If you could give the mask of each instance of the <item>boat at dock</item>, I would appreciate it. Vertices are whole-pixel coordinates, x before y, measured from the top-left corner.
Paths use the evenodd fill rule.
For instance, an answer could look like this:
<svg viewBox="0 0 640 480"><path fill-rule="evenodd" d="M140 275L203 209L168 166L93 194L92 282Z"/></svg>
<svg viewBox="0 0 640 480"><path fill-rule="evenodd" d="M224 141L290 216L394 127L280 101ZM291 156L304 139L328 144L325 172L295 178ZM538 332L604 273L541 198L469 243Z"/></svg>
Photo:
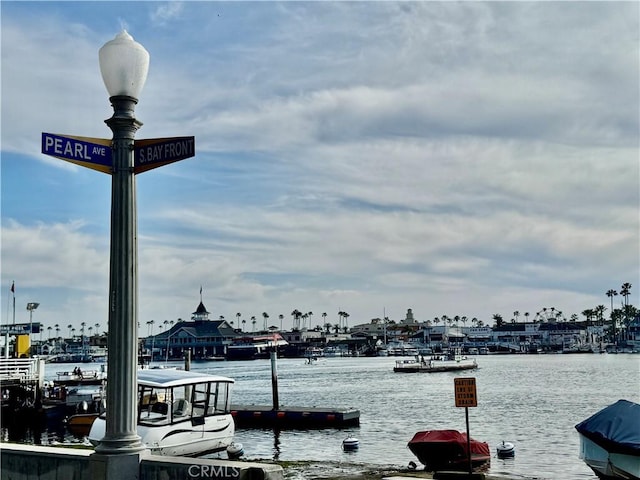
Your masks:
<svg viewBox="0 0 640 480"><path fill-rule="evenodd" d="M405 373L429 373L451 371L474 369L478 367L475 357L471 359L461 354L460 350L456 349L445 354L435 355L429 357L421 356L417 356L413 359L397 360L394 368L394 372Z"/></svg>
<svg viewBox="0 0 640 480"><path fill-rule="evenodd" d="M640 405L626 400L620 400L615 403L601 410L575 426L580 436L580 457L594 472L601 480L615 480L619 479L640 480Z"/></svg>
<svg viewBox="0 0 640 480"><path fill-rule="evenodd" d="M446 470L467 471L471 460L472 469L490 463L491 456L489 446L486 442L481 442L471 438L467 441L467 435L456 430L431 430L431 431L418 431L409 442L408 447L411 451L425 467L426 471ZM468 446L470 450L470 460L469 459Z"/></svg>
<svg viewBox="0 0 640 480"><path fill-rule="evenodd" d="M223 451L232 443L235 432L235 426L231 411L231 390L235 380L231 378L190 371L166 369L147 369L138 371L138 406L137 431L143 442L153 455L190 456L211 452ZM93 421L88 438L94 446L104 437L106 429L106 415L102 414Z"/></svg>

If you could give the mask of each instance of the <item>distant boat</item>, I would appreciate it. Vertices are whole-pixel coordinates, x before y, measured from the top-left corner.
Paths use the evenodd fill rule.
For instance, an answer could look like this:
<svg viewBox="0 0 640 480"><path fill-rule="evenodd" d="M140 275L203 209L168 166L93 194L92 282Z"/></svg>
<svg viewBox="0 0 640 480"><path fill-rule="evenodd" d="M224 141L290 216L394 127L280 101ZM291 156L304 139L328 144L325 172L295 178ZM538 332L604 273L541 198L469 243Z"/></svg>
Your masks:
<svg viewBox="0 0 640 480"><path fill-rule="evenodd" d="M276 333L271 335L262 335L245 337L238 339L232 344L228 346L226 356L227 360L245 360L264 359L269 358L271 350L276 347L288 345L288 342L282 338L280 334Z"/></svg>
<svg viewBox="0 0 640 480"><path fill-rule="evenodd" d="M474 369L478 367L475 359L470 359L460 353L459 349L454 349L447 354L435 355L430 357L418 356L410 360L397 360L394 368L394 372L405 373L429 373L451 371Z"/></svg>
<svg viewBox="0 0 640 480"><path fill-rule="evenodd" d="M434 430L430 431L418 431L409 442L407 446L420 462L424 464L427 471L446 470L467 471L469 464L468 443L471 451L471 464L473 468L489 463L491 458L489 446L486 442L477 441L472 438L467 441L467 435L456 430Z"/></svg>
<svg viewBox="0 0 640 480"><path fill-rule="evenodd" d="M575 426L580 436L580 457L595 473L599 478L609 480L621 479L628 480L640 480L640 405L626 400L619 401L601 410Z"/></svg>
<svg viewBox="0 0 640 480"><path fill-rule="evenodd" d="M83 370L76 368L72 371L62 371L56 372L56 377L53 381L54 386L69 386L92 385L100 385L106 380L106 376L105 372L96 370Z"/></svg>

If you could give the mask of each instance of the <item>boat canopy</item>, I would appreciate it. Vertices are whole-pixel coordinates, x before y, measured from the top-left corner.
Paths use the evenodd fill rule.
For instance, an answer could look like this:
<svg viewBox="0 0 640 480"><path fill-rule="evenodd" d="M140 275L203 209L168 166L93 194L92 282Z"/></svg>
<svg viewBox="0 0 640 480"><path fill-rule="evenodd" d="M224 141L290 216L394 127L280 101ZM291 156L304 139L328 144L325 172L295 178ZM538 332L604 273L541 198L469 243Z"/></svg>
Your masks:
<svg viewBox="0 0 640 480"><path fill-rule="evenodd" d="M217 382L236 383L233 379L226 377L196 372L182 370L164 369L145 369L143 370L138 370L138 385L143 386L157 388L169 388L177 386L211 382Z"/></svg>
<svg viewBox="0 0 640 480"><path fill-rule="evenodd" d="M626 400L622 399L603 409L575 426L576 430L584 436L611 453L619 453L640 456L640 405Z"/></svg>

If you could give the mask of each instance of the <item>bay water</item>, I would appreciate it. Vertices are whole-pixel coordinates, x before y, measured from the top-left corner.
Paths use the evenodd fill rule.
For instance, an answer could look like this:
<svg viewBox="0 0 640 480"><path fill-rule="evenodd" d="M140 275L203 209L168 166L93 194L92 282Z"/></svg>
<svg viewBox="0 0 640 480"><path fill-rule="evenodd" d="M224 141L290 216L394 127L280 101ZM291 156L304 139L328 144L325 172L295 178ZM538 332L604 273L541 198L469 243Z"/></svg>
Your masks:
<svg viewBox="0 0 640 480"><path fill-rule="evenodd" d="M341 430L293 430L277 432L267 429L237 429L236 440L245 447L245 458L259 460L335 462L357 465L406 468L410 461L420 464L406 446L414 433L421 430L448 429L466 431L465 408L455 407L454 377L476 377L478 406L469 409L470 437L489 443L493 456L489 473L540 479L591 480L598 478L579 457L579 438L574 426L597 411L623 398L640 404L640 356L625 354L545 354L541 355L490 355L477 357L479 369L462 372L422 373L393 373L394 357L359 358L355 357L323 358L309 365L302 359L279 359L277 365L280 406L304 406L357 408L360 412L360 426ZM271 366L267 359L245 362L193 363L192 368L235 378L234 403L245 405L270 405L272 401ZM499 459L495 456L496 448L503 440L515 443L516 455L510 459ZM348 436L356 436L360 442L359 450L352 452L342 451L342 441Z"/></svg>
<svg viewBox="0 0 640 480"><path fill-rule="evenodd" d="M476 377L478 405L469 409L470 437L489 443L493 456L488 473L531 479L566 480L597 480L596 476L579 457L579 438L574 425L621 398L640 403L640 355L624 354L543 354L538 355L477 355L478 369L460 372L422 373L393 373L396 357L324 357L308 365L304 359L277 359L277 372L280 407L354 408L360 410L360 426L340 429L297 430L237 429L235 441L244 444L244 460L267 461L300 461L340 465L344 471L357 471L362 468L406 468L410 461L422 466L406 446L414 433L421 430L448 429L466 431L465 409L455 407L454 377ZM272 383L270 360L193 362L190 369L234 378L233 403L243 405L272 405ZM496 448L503 441L513 442L517 451L513 459L500 459L495 456ZM358 437L360 445L357 451L342 451L342 441L348 436ZM60 366L47 365L48 373L60 370ZM181 362L169 362L169 366L182 366Z"/></svg>

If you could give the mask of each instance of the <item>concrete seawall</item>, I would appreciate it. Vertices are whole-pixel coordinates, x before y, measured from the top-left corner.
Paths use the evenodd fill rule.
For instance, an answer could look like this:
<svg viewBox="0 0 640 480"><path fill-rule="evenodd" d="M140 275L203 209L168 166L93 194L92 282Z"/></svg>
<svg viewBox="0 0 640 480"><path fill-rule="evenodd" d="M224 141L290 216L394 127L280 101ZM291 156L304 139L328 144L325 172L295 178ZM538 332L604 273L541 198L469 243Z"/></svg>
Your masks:
<svg viewBox="0 0 640 480"><path fill-rule="evenodd" d="M143 452L138 455L117 456L96 454L93 450L51 447L2 443L0 447L0 480L119 480L123 478L136 478L142 480L204 480L208 479L225 480L283 480L283 470L279 465L210 459L158 456Z"/></svg>

